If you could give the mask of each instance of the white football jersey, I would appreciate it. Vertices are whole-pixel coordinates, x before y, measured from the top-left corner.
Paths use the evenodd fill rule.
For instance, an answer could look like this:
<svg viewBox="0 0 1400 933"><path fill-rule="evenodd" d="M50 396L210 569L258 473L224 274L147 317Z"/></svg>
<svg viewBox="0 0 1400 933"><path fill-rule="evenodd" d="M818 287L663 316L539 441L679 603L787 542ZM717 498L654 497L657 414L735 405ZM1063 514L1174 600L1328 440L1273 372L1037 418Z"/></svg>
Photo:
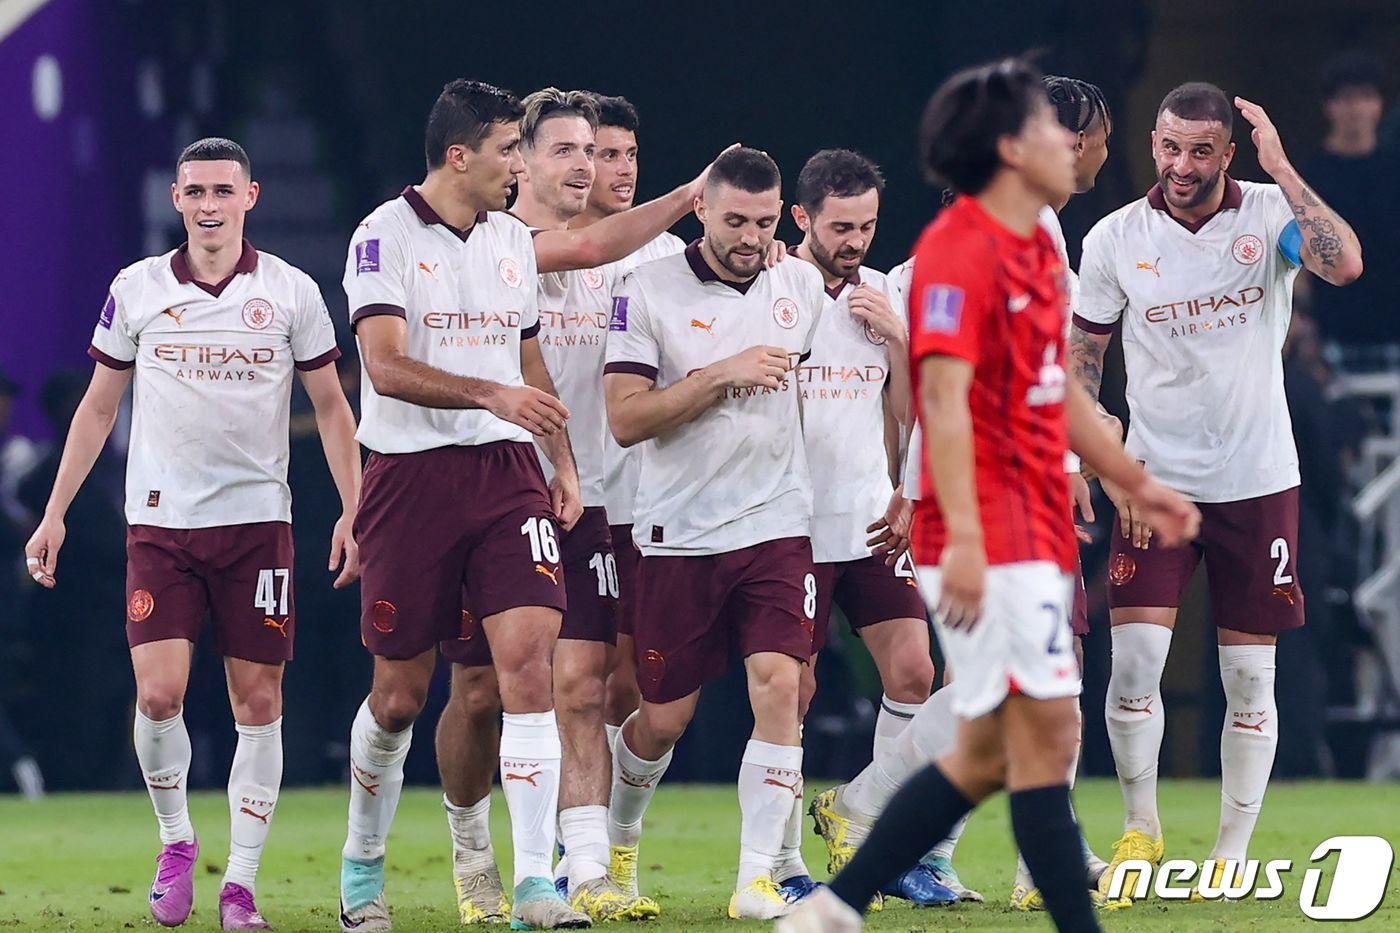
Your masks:
<svg viewBox="0 0 1400 933"><path fill-rule="evenodd" d="M802 397L806 448L813 490L812 545L816 563L857 560L869 556L866 528L884 512L893 491L886 448L884 390L890 371L890 352L886 341L850 311L849 298L856 285L864 284L884 292L896 310L902 309L903 297L883 273L862 266L854 277L834 289L824 289L824 306L813 342L811 359L797 368L797 378Z"/></svg>
<svg viewBox="0 0 1400 933"><path fill-rule="evenodd" d="M1294 217L1278 185L1234 181L1227 176L1223 208L1192 232L1170 215L1158 189L1102 219L1085 237L1076 321L1081 328L1104 334L1121 317L1131 423L1125 447L1160 480L1197 502L1226 502L1272 494L1299 485L1298 461L1283 384L1282 347L1291 317L1292 285L1299 269L1280 252L1280 238Z"/></svg>
<svg viewBox="0 0 1400 933"><path fill-rule="evenodd" d="M812 498L796 380L789 375L778 389L732 389L697 418L663 436L644 441L634 513L634 540L645 555L703 555L729 552L770 540L809 535ZM607 373L634 373L654 379L656 389L665 389L698 370L756 345L784 347L794 367L809 355L824 299L822 278L815 268L801 261L784 261L741 286L720 280L701 257L698 241L682 253L647 263L624 276L614 297L607 346Z"/></svg>
<svg viewBox="0 0 1400 933"><path fill-rule="evenodd" d="M291 494L286 481L292 370L314 370L339 358L333 326L318 288L309 276L275 256L257 251L246 240L234 274L214 287L194 281L184 248L140 261L122 270L113 281L93 336L89 355L116 370L135 367L132 428L128 449L125 513L128 523L169 528L195 528L291 520Z"/></svg>
<svg viewBox="0 0 1400 933"><path fill-rule="evenodd" d="M466 233L446 224L414 188L408 186L399 197L382 204L359 225L351 240L343 281L353 325L369 315L390 314L406 318L409 356L444 372L515 386L524 385L520 362L520 342L539 332L536 261L528 227L505 212L483 212ZM529 442L533 437L525 430L482 409L436 409L380 395L362 367L360 443L383 454L407 453L449 446L475 446L503 440Z"/></svg>
<svg viewBox="0 0 1400 933"><path fill-rule="evenodd" d="M621 448L607 428L604 420L604 499L609 522L614 525L624 525L633 523L633 508L640 471L641 447ZM608 266L614 270L615 280L627 272L647 262L684 251L686 245L680 238L668 232L663 232L636 252Z"/></svg>

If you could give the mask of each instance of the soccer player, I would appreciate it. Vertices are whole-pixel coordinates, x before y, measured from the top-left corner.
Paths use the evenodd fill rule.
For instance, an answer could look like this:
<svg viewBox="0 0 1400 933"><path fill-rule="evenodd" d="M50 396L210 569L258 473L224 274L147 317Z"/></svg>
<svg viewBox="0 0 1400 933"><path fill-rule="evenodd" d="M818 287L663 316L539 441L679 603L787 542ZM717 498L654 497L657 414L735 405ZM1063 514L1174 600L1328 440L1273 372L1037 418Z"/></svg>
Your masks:
<svg viewBox="0 0 1400 933"><path fill-rule="evenodd" d="M1239 97L1233 103L1250 124L1260 166L1276 184L1240 183L1226 174L1235 151L1231 102L1217 86L1192 82L1171 90L1160 105L1151 141L1158 182L1146 195L1101 220L1085 239L1072 348L1076 378L1096 397L1110 334L1121 317L1131 421L1126 448L1166 483L1201 507L1202 538L1181 548L1156 540L1140 519L1137 501L1110 481L1103 484L1119 511L1123 534L1113 536L1109 574L1113 661L1106 701L1107 725L1126 809L1123 835L1114 846L1113 866L1128 858L1160 862L1165 848L1156 802L1157 768L1165 721L1160 684L1182 591L1202 557L1208 569L1220 668L1227 705L1221 740L1222 802L1219 834L1210 858L1242 861L1258 816L1273 762L1279 724L1274 699L1275 645L1278 633L1304 624L1303 595L1297 579L1298 463L1284 391L1281 350L1290 319L1292 284L1301 266L1333 285L1346 285L1362 273L1361 250L1353 230L1297 175L1265 110ZM1101 891L1111 883L1112 870L1101 876Z"/></svg>
<svg viewBox="0 0 1400 933"><path fill-rule="evenodd" d="M607 515L603 506L603 459L606 428L602 388L604 343L615 276L614 265L538 276L540 353L563 402L570 412L569 435L579 476L582 516L559 540L567 603L554 653L554 693L564 762L558 801L560 840L567 850L566 891L573 906L596 921L651 918L659 912L654 900L627 895L608 875L610 859L607 812L611 767L602 709L609 650L616 637L615 606L618 584ZM546 88L524 98L520 149L525 167L512 213L534 231L561 230L585 208L594 177L594 136L598 113L592 94ZM455 830L459 811L489 793L490 771L475 752L495 743L494 727L479 736L472 726L498 713L499 699L463 681L490 676L491 654L484 638L473 632L441 644L442 655L454 663L454 686L465 692L438 723L438 746L469 753L438 757L445 789L462 780L451 771L469 768L478 775L465 799L446 795L450 823ZM454 848L454 872L463 922L488 919L492 902L499 906L499 883L490 849ZM497 886L496 896L482 906L481 871Z"/></svg>
<svg viewBox="0 0 1400 933"><path fill-rule="evenodd" d="M892 566L870 553L865 530L883 511L893 492L891 454L911 418L907 342L901 293L882 273L862 265L875 233L885 180L873 162L851 150L824 150L812 155L799 173L792 215L804 237L793 253L816 266L824 279L826 301L813 344L813 360L797 369L797 378L804 404L804 432L813 488L812 543L818 581L812 662L804 671L803 712L815 689L814 667L825 640L833 606L838 604L876 663L884 689L875 729L875 755L884 752L928 698L934 675L927 618L907 554ZM800 858L801 800L796 803L776 877L796 898L809 893L812 883ZM923 904L949 904L959 897L934 879L926 867L920 866L904 875L887 892Z"/></svg>
<svg viewBox="0 0 1400 933"><path fill-rule="evenodd" d="M1064 378L1064 266L1037 216L1044 205L1069 197L1075 185L1070 135L1057 121L1036 69L1015 59L958 73L936 91L924 114L920 137L925 166L932 177L960 194L925 231L917 245L910 307L915 389L924 427L924 496L916 506L915 545L919 577L959 686L953 710L962 720L954 746L903 786L832 886L810 897L780 930L858 929L861 912L879 888L984 798L1004 787L1010 791L1013 830L1059 930L1096 930L1066 778L1078 736L1074 702L1081 685L1070 652L1068 619L1075 546L1063 463L1068 441L1104 475L1129 485L1165 538L1179 538L1190 532L1195 509L1131 462L1099 420L1087 395Z"/></svg>
<svg viewBox="0 0 1400 933"><path fill-rule="evenodd" d="M127 584L126 628L137 689L134 735L136 752L157 817L162 847L148 899L153 917L164 926L180 925L191 913L199 848L186 800L192 746L182 718L194 644L208 612L225 669L238 740L229 775L230 853L220 895L220 920L224 929L268 929L254 902L256 872L277 803L282 773L282 673L292 654L295 627L290 492L287 483L289 401L294 370L309 394L343 512L332 533L329 564L339 589L357 578L357 550L351 531L361 479L353 416L332 364L339 356L331 320L314 281L276 256L258 251L243 238L245 218L260 196L245 150L230 139L206 138L188 145L178 158L171 199L183 219L188 241L172 252L141 260L117 273L99 317L89 352L96 362L88 389L75 414L44 518L25 548L30 573L42 586L54 587L67 509L107 440L127 385L134 381L133 421L126 476Z"/></svg>
<svg viewBox="0 0 1400 933"><path fill-rule="evenodd" d="M770 156L742 147L721 155L695 208L705 234L680 254L649 262L625 276L614 297L604 382L610 428L622 446L643 445L641 469L634 511L634 538L642 551L634 629L642 703L625 723L616 743L610 817L617 833L639 838L642 818L698 701L701 684L722 674L733 646L744 659L755 726L741 763L738 786L742 818L738 880L727 911L732 918L772 919L790 909L773 877L789 816L802 785L798 706L801 666L810 658L817 594L809 533L812 504L796 381L789 373L809 354L824 296L819 272L807 263L789 261L766 270L763 263L781 214L780 175Z"/></svg>
<svg viewBox="0 0 1400 933"><path fill-rule="evenodd" d="M341 926L349 931L391 928L383 893L385 842L401 789L413 723L422 709L440 641L460 639L478 625L490 648L504 712L499 748L502 783L512 820L515 878L512 923L529 929L587 926L590 919L562 902L551 881L561 749L552 702L552 654L565 602L558 528L571 529L581 514L577 474L564 425L569 413L557 397L538 345L537 272L597 266L631 253L679 218L703 183L704 175L661 198L580 231L547 230L532 239L528 227L503 211L513 183L524 170L518 148L521 102L498 87L460 79L445 86L430 112L425 136L426 178L371 213L352 236L344 279L364 370L361 442L371 450L355 534L362 547L361 636L375 659L374 684L352 727L349 829L342 859ZM455 827L479 843L486 817L485 793ZM530 438L534 437L555 467L547 485ZM476 615L465 625L463 605Z"/></svg>

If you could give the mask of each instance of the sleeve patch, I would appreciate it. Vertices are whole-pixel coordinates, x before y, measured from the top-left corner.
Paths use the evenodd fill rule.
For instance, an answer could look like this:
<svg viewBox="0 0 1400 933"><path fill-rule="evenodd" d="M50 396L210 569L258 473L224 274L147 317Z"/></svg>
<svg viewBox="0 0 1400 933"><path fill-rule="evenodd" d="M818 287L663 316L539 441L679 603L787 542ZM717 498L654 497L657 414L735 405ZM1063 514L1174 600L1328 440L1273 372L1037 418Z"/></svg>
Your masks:
<svg viewBox="0 0 1400 933"><path fill-rule="evenodd" d="M615 296L612 300L612 306L608 329L612 331L627 331L629 297L625 296Z"/></svg>
<svg viewBox="0 0 1400 933"><path fill-rule="evenodd" d="M949 285L932 285L925 290L921 321L923 330L933 333L954 334L959 332L965 293L962 288Z"/></svg>
<svg viewBox="0 0 1400 933"><path fill-rule="evenodd" d="M114 319L115 309L115 301L113 296L109 293L100 313L99 320L99 325L104 328L110 330Z"/></svg>
<svg viewBox="0 0 1400 933"><path fill-rule="evenodd" d="M380 241L377 237L361 241L355 245L356 261L356 275L380 271Z"/></svg>

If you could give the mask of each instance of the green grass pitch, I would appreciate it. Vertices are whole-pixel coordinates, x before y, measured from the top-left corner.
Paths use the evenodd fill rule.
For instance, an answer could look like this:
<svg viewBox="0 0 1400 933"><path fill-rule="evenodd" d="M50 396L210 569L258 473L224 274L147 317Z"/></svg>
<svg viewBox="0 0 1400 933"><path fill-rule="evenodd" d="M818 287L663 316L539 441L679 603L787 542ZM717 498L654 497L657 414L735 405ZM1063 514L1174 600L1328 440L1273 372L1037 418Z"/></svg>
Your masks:
<svg viewBox="0 0 1400 933"><path fill-rule="evenodd" d="M156 850L155 825L144 793L105 795L57 795L35 805L4 797L0 806L0 930L91 930L156 929L143 902ZM1192 904L1145 901L1101 917L1108 931L1269 931L1311 928L1296 903L1303 870L1314 845L1335 834L1379 835L1400 842L1400 786L1329 783L1284 783L1270 789L1251 855L1294 860L1283 899L1272 903ZM735 925L723 917L737 856L738 812L734 787L663 785L649 815L641 852L643 889L659 899L664 912L651 930L716 930ZM279 931L330 930L336 927L338 863L343 838L347 794L343 788L288 791L282 795L259 881L259 905ZM424 788L405 792L389 845L388 896L397 931L450 930L456 926L449 865L449 843L439 795ZM869 919L871 930L1047 930L1047 916L1016 913L1005 906L1014 866L1004 797L975 815L957 853L963 880L987 894L988 904L919 911L899 902ZM1209 853L1218 817L1218 785L1212 782L1165 781L1161 794L1169 857L1200 859ZM218 930L216 897L227 846L227 804L222 794L202 793L193 798L194 820L203 842L195 910L187 929ZM1075 793L1078 810L1097 851L1106 856L1118 825L1121 803L1114 781L1084 781ZM1400 930L1400 874L1393 873L1388 895L1376 915L1348 929ZM492 813L503 874L509 878L509 838L504 803L497 796ZM806 856L816 875L824 877L825 853L808 826ZM828 783L812 779L809 795Z"/></svg>

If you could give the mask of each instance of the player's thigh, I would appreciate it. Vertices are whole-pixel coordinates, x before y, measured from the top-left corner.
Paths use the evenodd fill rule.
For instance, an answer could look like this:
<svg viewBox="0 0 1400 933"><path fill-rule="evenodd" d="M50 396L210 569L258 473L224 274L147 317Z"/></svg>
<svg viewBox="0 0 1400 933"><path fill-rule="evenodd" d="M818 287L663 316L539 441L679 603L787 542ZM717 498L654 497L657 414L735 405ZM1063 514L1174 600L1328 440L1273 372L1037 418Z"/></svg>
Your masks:
<svg viewBox="0 0 1400 933"><path fill-rule="evenodd" d="M193 647L193 643L180 637L135 644L129 649L137 692L137 703L143 714L157 722L167 719L180 712L188 685Z"/></svg>
<svg viewBox="0 0 1400 933"><path fill-rule="evenodd" d="M1221 644L1268 644L1281 632L1304 625L1304 594L1298 578L1296 560L1298 532L1298 489L1294 488L1276 494L1228 503L1214 503L1203 506L1202 538L1209 578L1212 617L1221 634ZM1235 636L1256 636L1255 640L1224 641Z"/></svg>
<svg viewBox="0 0 1400 933"><path fill-rule="evenodd" d="M510 691L512 681L522 678L542 678L546 685L550 684L554 649L557 641L561 618L560 612L555 608L533 605L525 605L504 610L484 617L481 623L490 646L498 679L502 687L503 697Z"/></svg>
<svg viewBox="0 0 1400 933"><path fill-rule="evenodd" d="M619 635L631 636L634 630L636 613L636 592L641 554L632 538L632 525L610 525L617 575L618 591L616 623Z"/></svg>
<svg viewBox="0 0 1400 933"><path fill-rule="evenodd" d="M292 658L295 635L294 552L291 525L284 522L269 522L199 530L216 645L222 656L269 665L279 664Z"/></svg>
<svg viewBox="0 0 1400 933"><path fill-rule="evenodd" d="M746 658L761 652L774 653L804 662L811 657L818 596L810 539L795 537L765 542L743 550L742 567L737 567L733 589L723 607L723 613L734 627L734 636L741 655Z"/></svg>
<svg viewBox="0 0 1400 933"><path fill-rule="evenodd" d="M606 690L606 680L611 647L607 642L560 637L555 644L553 667L555 701L561 717L583 715L601 720Z"/></svg>
<svg viewBox="0 0 1400 933"><path fill-rule="evenodd" d="M1006 745L1007 787L1011 791L1064 784L1079 736L1076 698L1036 699L1025 695L1013 695L1004 703L1001 716Z"/></svg>
<svg viewBox="0 0 1400 933"><path fill-rule="evenodd" d="M815 592L815 609L812 621L812 655L814 659L824 648L828 640L832 611L835 604L834 594L845 565L840 562L823 562L814 564L813 569Z"/></svg>
<svg viewBox="0 0 1400 933"><path fill-rule="evenodd" d="M460 612L460 626L456 637L439 641L439 647L442 658L457 668L492 670L494 661L481 621L475 612L465 606L467 598L466 588L462 586L462 598L464 605Z"/></svg>
<svg viewBox="0 0 1400 933"><path fill-rule="evenodd" d="M471 543L465 570L466 605L483 623L499 668L502 648L508 642L540 635L539 620L554 618L554 633L547 642L535 642L531 647L549 658L558 629L558 619L567 606L561 535L545 495L531 495L522 504L496 517ZM501 623L505 620L535 620L528 629L517 633ZM543 613L518 611L528 609L547 610Z"/></svg>
<svg viewBox="0 0 1400 933"><path fill-rule="evenodd" d="M241 725L268 725L282 715L282 685L285 664L281 662L273 663L257 662L226 656L224 665L229 699L235 722Z"/></svg>
<svg viewBox="0 0 1400 933"><path fill-rule="evenodd" d="M483 666L469 666L455 663L451 664L449 703L458 705L470 716L498 714L500 709L499 684L493 667L489 661Z"/></svg>
<svg viewBox="0 0 1400 933"><path fill-rule="evenodd" d="M618 627L619 572L606 515L601 508L588 508L575 526L563 534L561 547L567 604L568 608L561 623L560 638L597 643L609 646L616 643Z"/></svg>
<svg viewBox="0 0 1400 933"><path fill-rule="evenodd" d="M191 531L132 525L127 531L126 634L135 662L136 648L144 644L175 640L193 643L197 640L209 607L209 601L198 558L191 550Z"/></svg>
<svg viewBox="0 0 1400 933"><path fill-rule="evenodd" d="M930 650L930 632L928 620L921 616L917 618L891 618L859 629L859 634L877 667L886 695L899 702L922 702L931 692L935 672Z"/></svg>
<svg viewBox="0 0 1400 933"><path fill-rule="evenodd" d="M1171 624L1162 620L1174 620L1176 608L1201 558L1201 548L1194 542L1170 548L1162 546L1154 536L1145 549L1135 548L1116 528L1112 531L1108 575L1108 597L1112 624L1123 624L1128 621L1153 621L1157 624ZM1126 616L1139 616L1144 609L1171 610L1155 613L1152 619ZM1132 610L1127 615L1120 610Z"/></svg>
<svg viewBox="0 0 1400 933"><path fill-rule="evenodd" d="M645 759L654 760L675 744L693 719L700 697L700 689L680 697L663 702L652 702L643 697L639 705L636 717L631 720L636 731L637 747L633 747L631 741L627 745L634 753Z"/></svg>
<svg viewBox="0 0 1400 933"><path fill-rule="evenodd" d="M726 615L725 606L735 572L732 554L695 556L642 556L638 576L635 627L633 635L637 686L642 698L652 705L667 704L697 693L703 683L721 677L729 665L731 619Z"/></svg>

